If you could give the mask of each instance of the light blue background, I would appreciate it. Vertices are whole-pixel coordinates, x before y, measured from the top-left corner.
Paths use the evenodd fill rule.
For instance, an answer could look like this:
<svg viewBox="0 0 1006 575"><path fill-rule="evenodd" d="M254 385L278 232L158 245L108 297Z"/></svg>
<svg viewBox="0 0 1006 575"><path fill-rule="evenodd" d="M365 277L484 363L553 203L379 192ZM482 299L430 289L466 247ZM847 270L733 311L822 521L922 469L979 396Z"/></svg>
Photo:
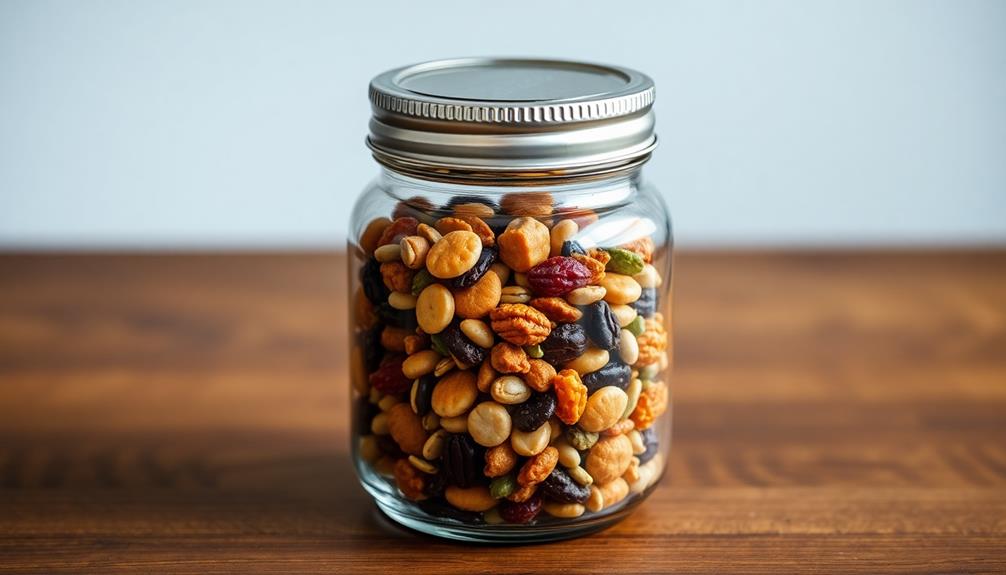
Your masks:
<svg viewBox="0 0 1006 575"><path fill-rule="evenodd" d="M680 242L689 245L937 244L1006 242L1006 1L681 2L427 1L314 2L186 1L0 1L0 247L341 247L347 227L348 205L376 170L363 143L369 111L365 88L371 75L397 65L452 55L541 55L619 63L647 71L657 82L658 131L663 141L648 172L668 196Z"/></svg>

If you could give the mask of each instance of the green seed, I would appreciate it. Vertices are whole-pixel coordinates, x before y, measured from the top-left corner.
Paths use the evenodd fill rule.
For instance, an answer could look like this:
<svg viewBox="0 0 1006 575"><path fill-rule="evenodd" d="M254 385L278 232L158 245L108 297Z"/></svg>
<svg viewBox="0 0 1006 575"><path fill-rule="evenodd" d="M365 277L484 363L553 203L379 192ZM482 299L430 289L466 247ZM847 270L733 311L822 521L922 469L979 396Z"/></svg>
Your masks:
<svg viewBox="0 0 1006 575"><path fill-rule="evenodd" d="M533 346L525 346L524 349L525 353L531 358L537 359L542 358L544 354L542 349L541 349L540 345L535 345Z"/></svg>
<svg viewBox="0 0 1006 575"><path fill-rule="evenodd" d="M411 290L412 296L418 296L428 286L435 282L435 279L425 267L417 273L412 280Z"/></svg>
<svg viewBox="0 0 1006 575"><path fill-rule="evenodd" d="M431 348L439 353L444 356L450 356L450 353L447 349L444 343L440 334L430 334Z"/></svg>
<svg viewBox="0 0 1006 575"><path fill-rule="evenodd" d="M642 316L637 315L633 321L628 324L625 328L627 330L635 336L637 337L641 335L645 330L645 321Z"/></svg>
<svg viewBox="0 0 1006 575"><path fill-rule="evenodd" d="M626 275L635 275L639 273L644 269L645 263L640 255L634 252L620 248L605 248L611 258L606 265L606 270L614 273Z"/></svg>
<svg viewBox="0 0 1006 575"><path fill-rule="evenodd" d="M490 492L493 498L498 499L502 499L507 497L517 490L517 482L513 475L506 475L504 476L493 479L490 484Z"/></svg>
<svg viewBox="0 0 1006 575"><path fill-rule="evenodd" d="M574 426L567 429L566 434L566 438L570 445L579 451L584 451L590 449L598 440L600 434L593 432L588 432Z"/></svg>

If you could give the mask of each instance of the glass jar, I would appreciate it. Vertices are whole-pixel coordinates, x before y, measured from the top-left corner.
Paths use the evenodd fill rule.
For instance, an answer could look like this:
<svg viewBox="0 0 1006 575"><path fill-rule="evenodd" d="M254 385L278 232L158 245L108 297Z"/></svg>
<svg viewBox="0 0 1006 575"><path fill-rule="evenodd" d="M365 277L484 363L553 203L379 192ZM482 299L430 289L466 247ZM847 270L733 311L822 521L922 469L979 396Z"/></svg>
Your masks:
<svg viewBox="0 0 1006 575"><path fill-rule="evenodd" d="M672 243L669 216L660 194L642 179L641 170L655 146L652 81L643 74L619 67L541 60L464 59L432 62L389 71L371 81L372 118L368 143L382 169L353 208L349 252L353 459L362 483L388 517L419 531L467 541L539 541L565 538L601 529L623 517L648 496L664 473L670 442L669 389Z"/></svg>

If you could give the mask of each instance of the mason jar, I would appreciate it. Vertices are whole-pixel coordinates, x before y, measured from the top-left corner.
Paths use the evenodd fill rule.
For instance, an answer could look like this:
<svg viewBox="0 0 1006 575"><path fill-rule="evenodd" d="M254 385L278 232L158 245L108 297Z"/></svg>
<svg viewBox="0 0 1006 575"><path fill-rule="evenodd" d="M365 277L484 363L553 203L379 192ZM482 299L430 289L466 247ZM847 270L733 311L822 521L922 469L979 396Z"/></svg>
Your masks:
<svg viewBox="0 0 1006 575"><path fill-rule="evenodd" d="M554 540L587 533L617 522L648 497L663 475L669 452L672 240L668 213L661 196L641 173L655 147L652 79L629 68L566 61L480 58L435 61L387 71L371 81L372 118L367 143L381 170L354 205L349 243L352 425L352 452L359 479L384 513L404 526L443 537L484 542Z"/></svg>

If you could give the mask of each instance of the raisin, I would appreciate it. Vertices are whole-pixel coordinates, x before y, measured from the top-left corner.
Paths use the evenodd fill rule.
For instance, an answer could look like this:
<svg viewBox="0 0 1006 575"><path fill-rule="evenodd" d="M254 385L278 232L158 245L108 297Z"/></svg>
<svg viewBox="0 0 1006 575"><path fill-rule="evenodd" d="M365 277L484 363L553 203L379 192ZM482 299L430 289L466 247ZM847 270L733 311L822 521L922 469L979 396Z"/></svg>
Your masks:
<svg viewBox="0 0 1006 575"><path fill-rule="evenodd" d="M391 436L377 436L376 440L379 451L383 454L397 459L406 457L408 456Z"/></svg>
<svg viewBox="0 0 1006 575"><path fill-rule="evenodd" d="M648 462L657 454L659 445L658 437L652 426L648 428L640 431L646 449L643 453L638 455L638 457L640 464Z"/></svg>
<svg viewBox="0 0 1006 575"><path fill-rule="evenodd" d="M441 469L437 473L430 476L426 486L426 493L431 497L438 497L442 496L448 484L445 472Z"/></svg>
<svg viewBox="0 0 1006 575"><path fill-rule="evenodd" d="M451 280L450 285L456 289L461 289L470 287L476 284L485 274L495 262L497 258L497 250L492 247L483 247L481 252L474 266L459 276Z"/></svg>
<svg viewBox="0 0 1006 575"><path fill-rule="evenodd" d="M484 523L483 515L479 512L473 512L461 510L454 507L445 501L438 499L427 499L417 503L417 506L425 512L431 515L455 520L467 524L480 524Z"/></svg>
<svg viewBox="0 0 1006 575"><path fill-rule="evenodd" d="M442 344L456 360L470 367L480 365L485 358L487 350L471 341L461 330L459 326L459 322L455 321L439 334Z"/></svg>
<svg viewBox="0 0 1006 575"><path fill-rule="evenodd" d="M371 257L360 269L360 278L364 294L368 300L376 304L386 301L390 291L384 283L381 271L381 263Z"/></svg>
<svg viewBox="0 0 1006 575"><path fill-rule="evenodd" d="M569 323L557 325L540 345L543 353L543 360L555 366L561 366L578 357L584 353L588 346L586 333L581 324Z"/></svg>
<svg viewBox="0 0 1006 575"><path fill-rule="evenodd" d="M647 318L651 317L655 314L657 306L657 292L656 288L642 288L640 297L635 302L631 304L638 314Z"/></svg>
<svg viewBox="0 0 1006 575"><path fill-rule="evenodd" d="M560 252L562 256L570 257L575 254L587 255L586 251L578 241L574 240L568 240L562 243Z"/></svg>
<svg viewBox="0 0 1006 575"><path fill-rule="evenodd" d="M361 435L371 434L371 424L372 420L380 411L377 405L370 403L369 398L365 395L357 397L355 407L352 411L353 415L353 420L352 422L353 428L358 430Z"/></svg>
<svg viewBox="0 0 1006 575"><path fill-rule="evenodd" d="M452 434L446 441L442 457L444 470L447 482L458 487L465 488L472 487L481 476L484 453L482 448L476 444L468 434Z"/></svg>
<svg viewBox="0 0 1006 575"><path fill-rule="evenodd" d="M399 394L409 390L412 384L412 380L408 379L402 372L402 364L404 356L396 356L391 357L387 360L376 370L369 375L369 383L376 389L387 394Z"/></svg>
<svg viewBox="0 0 1006 575"><path fill-rule="evenodd" d="M612 350L617 348L619 344L620 328L616 317L606 301L602 300L581 308L583 312L581 321L585 326L586 332L591 341L599 348L607 350Z"/></svg>
<svg viewBox="0 0 1006 575"><path fill-rule="evenodd" d="M527 273L527 281L536 295L549 296L562 296L574 289L587 285L593 274L584 264L571 257L556 256L548 259L530 269Z"/></svg>
<svg viewBox="0 0 1006 575"><path fill-rule="evenodd" d="M414 402L415 412L421 417L430 412L432 395L433 390L437 382L437 378L433 374L428 374L421 377L413 384L417 386Z"/></svg>
<svg viewBox="0 0 1006 575"><path fill-rule="evenodd" d="M365 365L368 372L375 371L379 365L383 356L384 348L380 345L381 337L384 328L383 324L379 323L371 329L363 332L359 336L359 344L363 350Z"/></svg>
<svg viewBox="0 0 1006 575"><path fill-rule="evenodd" d="M512 414L512 423L518 429L525 432L530 432L535 430L542 426L555 413L556 405L556 401L553 395L549 393L536 393L529 399L517 407Z"/></svg>
<svg viewBox="0 0 1006 575"><path fill-rule="evenodd" d="M624 390L627 388L631 380L631 367L615 359L596 371L582 376L582 382L587 387L589 395L601 388L608 386L616 386Z"/></svg>
<svg viewBox="0 0 1006 575"><path fill-rule="evenodd" d="M392 326L410 331L414 331L418 325L415 312L414 310L400 310L392 307L389 303L385 302L376 306L376 312L379 318L387 324Z"/></svg>
<svg viewBox="0 0 1006 575"><path fill-rule="evenodd" d="M510 501L502 501L499 508L499 513L502 518L509 523L524 524L531 522L537 517L542 508L542 500L540 496L536 494L530 497L527 501L521 503L517 503Z"/></svg>
<svg viewBox="0 0 1006 575"><path fill-rule="evenodd" d="M558 502L571 503L582 503L586 502L590 495L590 489L577 483L570 477L566 471L556 467L544 481L539 486L539 491L548 498Z"/></svg>

